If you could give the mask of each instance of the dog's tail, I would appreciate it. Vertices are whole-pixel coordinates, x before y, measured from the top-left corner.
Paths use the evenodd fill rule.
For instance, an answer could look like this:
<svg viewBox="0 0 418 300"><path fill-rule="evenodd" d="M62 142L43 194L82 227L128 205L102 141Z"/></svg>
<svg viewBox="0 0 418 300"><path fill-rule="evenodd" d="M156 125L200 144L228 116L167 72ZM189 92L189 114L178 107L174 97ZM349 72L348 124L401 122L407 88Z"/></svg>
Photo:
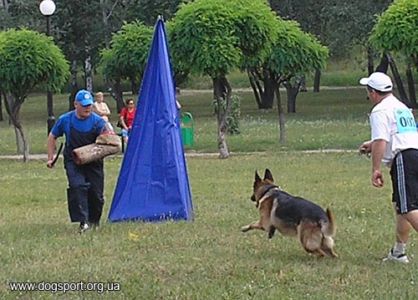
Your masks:
<svg viewBox="0 0 418 300"><path fill-rule="evenodd" d="M334 237L336 232L335 216L334 215L331 210L327 208L326 211L327 216L329 221L326 225L322 227L322 231L325 236Z"/></svg>

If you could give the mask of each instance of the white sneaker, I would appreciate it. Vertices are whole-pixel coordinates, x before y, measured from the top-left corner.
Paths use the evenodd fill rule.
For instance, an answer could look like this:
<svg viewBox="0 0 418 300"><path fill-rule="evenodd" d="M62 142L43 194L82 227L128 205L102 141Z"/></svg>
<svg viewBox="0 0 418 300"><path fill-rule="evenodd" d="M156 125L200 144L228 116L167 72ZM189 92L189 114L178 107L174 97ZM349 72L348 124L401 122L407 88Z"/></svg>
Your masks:
<svg viewBox="0 0 418 300"><path fill-rule="evenodd" d="M393 253L393 249L391 249L387 256L388 257L383 258L383 261L394 261L406 264L409 263L409 260L406 254L405 253L397 255L394 255Z"/></svg>
<svg viewBox="0 0 418 300"><path fill-rule="evenodd" d="M88 224L86 223L82 223L84 222L80 223L79 232L81 234L86 231L90 228Z"/></svg>

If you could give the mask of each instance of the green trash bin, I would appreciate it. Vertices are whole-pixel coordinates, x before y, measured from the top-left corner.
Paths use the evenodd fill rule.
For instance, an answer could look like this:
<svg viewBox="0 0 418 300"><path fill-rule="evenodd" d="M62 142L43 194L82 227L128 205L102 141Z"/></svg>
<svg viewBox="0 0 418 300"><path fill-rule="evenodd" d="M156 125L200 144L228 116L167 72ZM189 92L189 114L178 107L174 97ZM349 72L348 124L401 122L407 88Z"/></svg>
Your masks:
<svg viewBox="0 0 418 300"><path fill-rule="evenodd" d="M181 131L182 135L183 145L188 147L193 146L194 142L194 122L191 113L187 112L183 112L181 115Z"/></svg>

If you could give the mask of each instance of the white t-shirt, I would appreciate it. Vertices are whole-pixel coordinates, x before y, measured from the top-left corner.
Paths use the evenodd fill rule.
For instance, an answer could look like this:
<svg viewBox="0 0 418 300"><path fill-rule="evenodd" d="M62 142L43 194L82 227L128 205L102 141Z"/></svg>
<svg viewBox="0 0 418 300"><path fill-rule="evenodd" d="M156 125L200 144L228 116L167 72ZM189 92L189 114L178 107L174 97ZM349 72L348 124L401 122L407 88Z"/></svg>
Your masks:
<svg viewBox="0 0 418 300"><path fill-rule="evenodd" d="M385 98L373 108L370 115L371 133L371 137L372 141L382 139L388 142L383 159L384 164L390 165L392 160L396 154L400 151L411 148L418 149L418 134L415 119L410 109L404 104L392 95Z"/></svg>

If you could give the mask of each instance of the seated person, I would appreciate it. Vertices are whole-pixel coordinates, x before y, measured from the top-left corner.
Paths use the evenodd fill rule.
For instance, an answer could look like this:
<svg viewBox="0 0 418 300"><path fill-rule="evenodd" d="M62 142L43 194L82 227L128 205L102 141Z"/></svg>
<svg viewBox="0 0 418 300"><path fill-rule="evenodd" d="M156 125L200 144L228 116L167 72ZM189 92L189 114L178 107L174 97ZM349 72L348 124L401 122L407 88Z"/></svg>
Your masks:
<svg viewBox="0 0 418 300"><path fill-rule="evenodd" d="M109 117L111 113L109 108L105 102L104 101L104 96L102 92L99 92L95 94L95 101L93 104L93 111L103 118L104 120L108 122L109 121Z"/></svg>
<svg viewBox="0 0 418 300"><path fill-rule="evenodd" d="M125 145L128 141L128 139L133 123L136 112L136 109L135 104L133 99L130 98L126 100L126 107L122 108L122 109L120 113L120 124L122 127L122 135Z"/></svg>

